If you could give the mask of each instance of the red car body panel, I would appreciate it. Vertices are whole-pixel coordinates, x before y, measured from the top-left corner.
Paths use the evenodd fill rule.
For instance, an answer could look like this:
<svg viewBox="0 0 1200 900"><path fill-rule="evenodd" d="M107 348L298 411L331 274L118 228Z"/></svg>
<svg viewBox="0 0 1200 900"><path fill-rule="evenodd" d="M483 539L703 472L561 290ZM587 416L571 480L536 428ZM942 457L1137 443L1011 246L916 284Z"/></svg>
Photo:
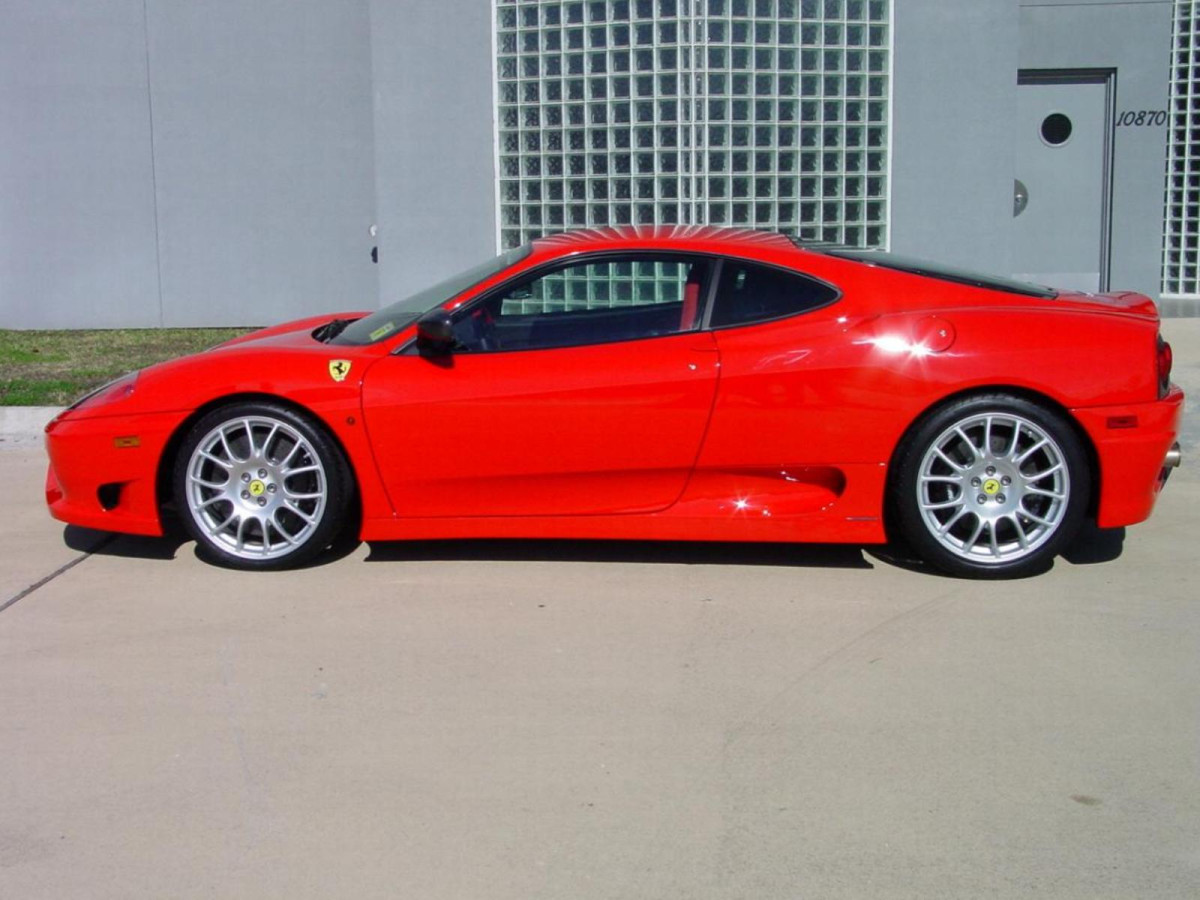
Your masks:
<svg viewBox="0 0 1200 900"><path fill-rule="evenodd" d="M1160 487L1163 459L1175 439L1183 398L1177 387L1160 399L1155 370L1158 319L1152 302L1138 294L1066 295L1045 299L943 281L799 249L781 236L703 228L585 232L542 239L518 264L444 304L452 310L518 273L578 254L650 249L748 259L798 271L837 287L840 299L812 312L758 324L580 347L454 355L438 360L397 352L415 338L411 325L379 343L361 346L323 344L310 333L332 316L315 317L260 331L194 356L150 367L139 374L134 392L109 404L71 408L46 426L50 464L46 493L52 516L85 527L141 534L161 534L164 477L176 442L199 414L232 397L275 398L307 411L324 425L346 451L362 498L361 538L365 540L488 536L859 542L884 541L883 507L892 455L914 421L946 398L976 390L1001 389L1031 395L1068 412L1089 445L1098 469L1096 515L1102 528L1132 524L1149 515ZM343 382L330 377L331 360L351 364ZM115 484L119 501L105 509L98 492Z"/></svg>
<svg viewBox="0 0 1200 900"><path fill-rule="evenodd" d="M1183 391L1173 386L1163 401L1102 407L1078 408L1070 410L1094 444L1099 462L1099 501L1096 519L1099 527L1110 528L1142 522L1149 516L1165 479L1163 468L1164 453L1175 442L1184 400ZM1136 422L1136 427L1114 427L1113 422Z"/></svg>
<svg viewBox="0 0 1200 900"><path fill-rule="evenodd" d="M308 411L327 427L345 450L359 485L364 517L392 516L361 421L361 375L372 361L387 352L381 348L360 348L373 353L334 353L311 338L312 330L332 317L323 315L256 332L197 355L152 366L139 373L136 389L129 397L104 406L72 408L59 415L46 427L46 444L51 463L47 479L47 498L52 516L68 523L104 530L149 535L162 535L163 473L169 477L170 462L162 455L205 410L232 397L278 398ZM349 376L340 384L330 379L328 361L335 357L353 359ZM108 484L120 485L120 503L106 510L98 498L99 487ZM117 438L137 437L137 446L117 446Z"/></svg>
<svg viewBox="0 0 1200 900"><path fill-rule="evenodd" d="M678 499L696 462L716 392L718 355L712 333L693 332L654 339L651 354L641 341L525 352L454 356L444 368L418 356L388 356L371 367L364 380L363 405L371 442L389 450L378 459L393 505L401 517L578 515L648 513L666 509Z"/></svg>

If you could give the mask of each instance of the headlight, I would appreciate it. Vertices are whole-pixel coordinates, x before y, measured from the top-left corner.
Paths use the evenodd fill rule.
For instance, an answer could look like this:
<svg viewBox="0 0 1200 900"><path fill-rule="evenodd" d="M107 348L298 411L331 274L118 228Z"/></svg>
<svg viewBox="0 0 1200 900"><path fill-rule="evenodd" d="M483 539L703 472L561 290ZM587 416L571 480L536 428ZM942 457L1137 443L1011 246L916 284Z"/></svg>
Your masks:
<svg viewBox="0 0 1200 900"><path fill-rule="evenodd" d="M98 407L126 399L133 393L139 372L134 372L122 376L99 387L79 399L67 408L72 410Z"/></svg>

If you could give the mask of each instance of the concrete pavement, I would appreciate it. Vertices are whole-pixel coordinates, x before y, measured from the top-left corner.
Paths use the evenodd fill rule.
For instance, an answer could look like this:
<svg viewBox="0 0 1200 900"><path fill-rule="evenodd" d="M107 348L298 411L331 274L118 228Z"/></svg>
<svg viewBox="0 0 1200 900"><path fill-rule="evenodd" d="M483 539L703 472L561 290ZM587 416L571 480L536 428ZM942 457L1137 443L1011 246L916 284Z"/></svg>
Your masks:
<svg viewBox="0 0 1200 900"><path fill-rule="evenodd" d="M0 897L368 897L460 898L1193 897L1200 894L1200 654L1200 622L1193 532L1200 495L1200 416L1188 414L1184 459L1151 520L1120 535L1097 535L1039 578L994 584L956 581L902 568L863 548L504 542L361 546L339 561L302 572L243 575L202 565L188 544L120 538L97 547L98 536L51 522L41 504L41 454L26 447L0 451L0 476L9 487L0 519L0 607L0 656ZM1200 320L1167 320L1179 381L1200 400Z"/></svg>

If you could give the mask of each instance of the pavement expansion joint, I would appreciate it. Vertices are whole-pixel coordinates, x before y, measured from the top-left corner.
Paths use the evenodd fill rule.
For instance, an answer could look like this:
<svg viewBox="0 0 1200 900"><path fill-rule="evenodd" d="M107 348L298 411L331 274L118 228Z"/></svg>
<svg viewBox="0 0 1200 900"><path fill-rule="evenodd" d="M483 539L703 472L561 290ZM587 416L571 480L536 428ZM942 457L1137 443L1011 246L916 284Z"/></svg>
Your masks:
<svg viewBox="0 0 1200 900"><path fill-rule="evenodd" d="M82 562L110 543L116 538L116 534L108 534L98 540L94 546L37 581L26 587L10 598L0 603L0 613L2 613L23 599Z"/></svg>

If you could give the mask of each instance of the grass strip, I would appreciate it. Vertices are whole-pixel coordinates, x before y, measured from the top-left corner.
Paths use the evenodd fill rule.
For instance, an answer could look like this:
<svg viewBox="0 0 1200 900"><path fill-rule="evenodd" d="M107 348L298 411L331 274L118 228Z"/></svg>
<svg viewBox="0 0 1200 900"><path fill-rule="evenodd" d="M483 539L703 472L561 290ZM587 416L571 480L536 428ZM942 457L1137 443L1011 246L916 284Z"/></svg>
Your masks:
<svg viewBox="0 0 1200 900"><path fill-rule="evenodd" d="M252 330L243 328L167 328L157 329L53 330L0 330L0 405L64 406L70 403L86 392L125 373L154 363L200 351Z"/></svg>

